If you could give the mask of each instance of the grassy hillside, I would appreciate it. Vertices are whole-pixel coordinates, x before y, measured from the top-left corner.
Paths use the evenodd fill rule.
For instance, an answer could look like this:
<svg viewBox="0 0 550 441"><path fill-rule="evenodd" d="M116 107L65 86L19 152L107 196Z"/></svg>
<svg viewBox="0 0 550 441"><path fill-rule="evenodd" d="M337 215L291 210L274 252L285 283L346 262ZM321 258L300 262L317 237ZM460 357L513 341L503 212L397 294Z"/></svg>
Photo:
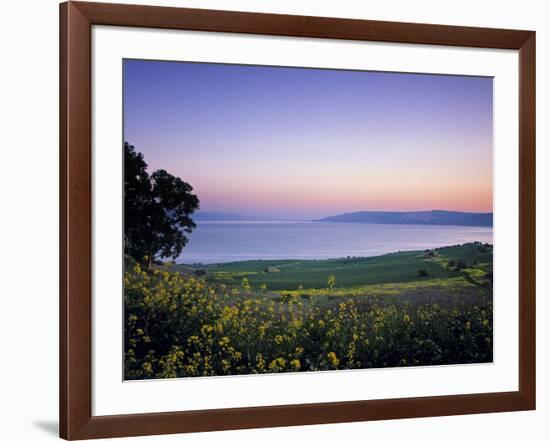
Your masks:
<svg viewBox="0 0 550 441"><path fill-rule="evenodd" d="M212 282L222 283L230 287L240 287L245 277L253 289L265 285L265 290L271 291L321 289L326 288L329 276L335 276L335 289L372 285L435 281L442 282L447 279L462 279L467 275L467 269L478 271L473 273L478 278L488 277L492 271L492 246L487 246L477 243L471 243L432 250L398 252L372 257L333 259L325 260L256 260L199 266L189 265L177 265L173 269L182 273L199 275Z"/></svg>

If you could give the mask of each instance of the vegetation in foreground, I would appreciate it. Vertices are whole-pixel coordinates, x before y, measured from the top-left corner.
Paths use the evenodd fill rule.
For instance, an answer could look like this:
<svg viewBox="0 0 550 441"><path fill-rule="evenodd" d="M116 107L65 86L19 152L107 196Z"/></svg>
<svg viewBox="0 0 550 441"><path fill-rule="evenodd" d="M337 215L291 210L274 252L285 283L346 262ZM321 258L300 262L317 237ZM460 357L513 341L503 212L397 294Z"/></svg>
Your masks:
<svg viewBox="0 0 550 441"><path fill-rule="evenodd" d="M256 261L208 266L159 266L150 270L128 258L125 278L126 323L125 334L125 376L127 380L141 379L365 368L492 362L492 245L474 243L431 250L396 253L370 258L351 258L320 261Z"/></svg>

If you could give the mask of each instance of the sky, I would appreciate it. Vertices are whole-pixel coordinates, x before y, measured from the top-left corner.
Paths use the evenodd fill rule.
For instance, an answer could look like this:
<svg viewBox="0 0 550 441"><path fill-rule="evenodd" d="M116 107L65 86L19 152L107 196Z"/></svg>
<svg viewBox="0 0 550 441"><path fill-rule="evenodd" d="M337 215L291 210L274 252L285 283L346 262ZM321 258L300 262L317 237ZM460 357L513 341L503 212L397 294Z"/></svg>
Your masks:
<svg viewBox="0 0 550 441"><path fill-rule="evenodd" d="M280 219L311 219L347 212L368 210L385 211L408 211L440 209L477 212L492 212L493 172L493 78L399 73L136 60L124 60L124 138L143 154L151 172L162 168L191 184L199 198L202 212L231 212Z"/></svg>

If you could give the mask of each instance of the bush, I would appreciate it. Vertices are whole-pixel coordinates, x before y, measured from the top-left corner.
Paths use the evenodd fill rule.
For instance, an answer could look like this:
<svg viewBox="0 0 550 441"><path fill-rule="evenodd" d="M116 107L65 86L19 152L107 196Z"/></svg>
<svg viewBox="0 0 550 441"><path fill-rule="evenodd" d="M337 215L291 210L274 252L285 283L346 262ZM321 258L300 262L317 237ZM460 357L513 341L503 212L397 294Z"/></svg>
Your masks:
<svg viewBox="0 0 550 441"><path fill-rule="evenodd" d="M459 271L468 267L466 262L463 260L459 259L456 263L456 270Z"/></svg>
<svg viewBox="0 0 550 441"><path fill-rule="evenodd" d="M246 294L229 295L223 285L210 285L204 280L165 271L144 271L138 264L128 267L125 276L125 379L165 378L362 368L492 362L492 302L490 296L476 304L466 303L447 307L436 304L380 303L375 297L363 296L344 301L337 296L330 296L331 303L323 296L313 296L307 300L293 295L283 302L264 297L256 298Z"/></svg>

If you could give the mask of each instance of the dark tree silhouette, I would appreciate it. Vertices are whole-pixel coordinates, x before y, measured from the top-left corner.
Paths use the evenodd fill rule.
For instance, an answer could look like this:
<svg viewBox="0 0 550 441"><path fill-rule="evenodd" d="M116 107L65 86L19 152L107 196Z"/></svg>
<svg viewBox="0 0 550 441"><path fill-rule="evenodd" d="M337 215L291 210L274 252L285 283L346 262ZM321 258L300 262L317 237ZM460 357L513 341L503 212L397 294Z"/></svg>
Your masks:
<svg viewBox="0 0 550 441"><path fill-rule="evenodd" d="M469 266L467 264L464 260L460 259L456 261L456 263L455 267L456 271L461 271L459 270L465 269Z"/></svg>
<svg viewBox="0 0 550 441"><path fill-rule="evenodd" d="M182 251L188 240L188 236L196 226L190 216L193 212L199 208L199 199L192 193L193 189L189 184L163 170L158 170L149 175L147 171L147 166L142 153L136 152L134 147L125 141L125 244L125 253L142 263L147 263L150 267L152 262L160 258L176 258Z"/></svg>

